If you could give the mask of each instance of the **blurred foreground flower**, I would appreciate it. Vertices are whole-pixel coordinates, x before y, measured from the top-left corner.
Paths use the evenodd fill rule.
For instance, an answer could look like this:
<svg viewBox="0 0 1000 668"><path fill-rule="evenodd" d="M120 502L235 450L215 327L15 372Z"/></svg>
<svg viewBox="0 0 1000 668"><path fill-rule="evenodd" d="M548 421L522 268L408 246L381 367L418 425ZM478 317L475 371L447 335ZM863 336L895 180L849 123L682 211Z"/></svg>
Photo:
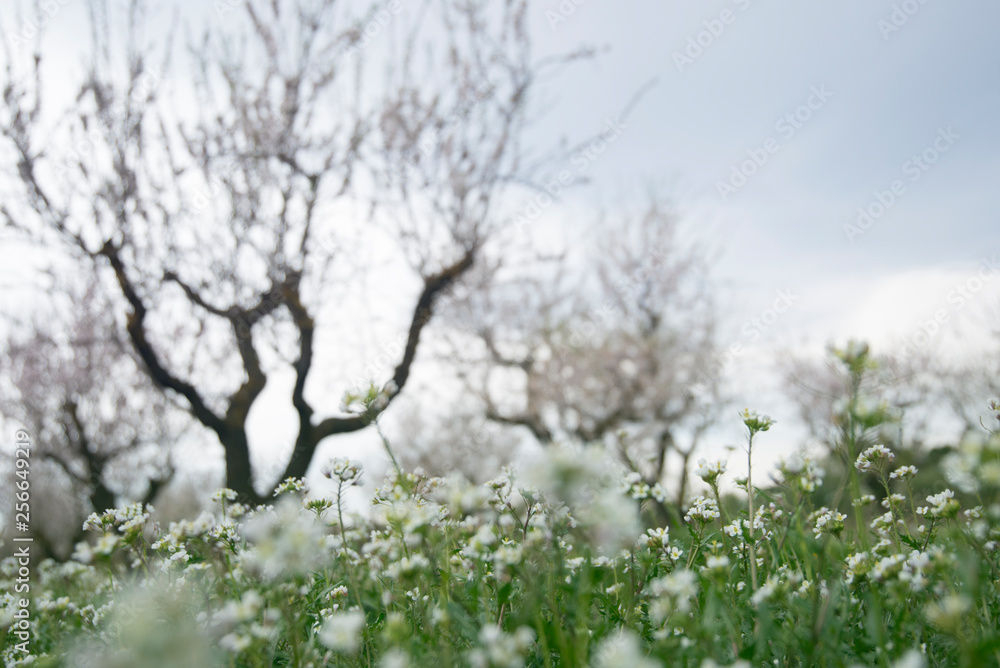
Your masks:
<svg viewBox="0 0 1000 668"><path fill-rule="evenodd" d="M542 493L549 502L565 504L592 547L605 557L614 554L621 548L632 546L642 533L638 504L621 489L617 468L602 449L592 446L579 451L568 447L549 447L528 467L526 476L528 484Z"/></svg>
<svg viewBox="0 0 1000 668"><path fill-rule="evenodd" d="M593 664L594 668L621 668L625 667L634 668L658 668L660 663L643 654L639 638L632 632L620 629L603 641L596 650Z"/></svg>
<svg viewBox="0 0 1000 668"><path fill-rule="evenodd" d="M285 496L279 501L278 505L256 514L247 522L244 532L250 546L241 556L243 564L248 571L268 580L275 580L285 577L307 575L323 561L327 553L324 528L313 515L302 512L300 503Z"/></svg>
<svg viewBox="0 0 1000 668"><path fill-rule="evenodd" d="M363 612L355 610L346 612L334 614L325 621L319 633L319 640L327 647L336 651L351 654L357 652L361 645L362 639L362 633L365 623L365 616Z"/></svg>

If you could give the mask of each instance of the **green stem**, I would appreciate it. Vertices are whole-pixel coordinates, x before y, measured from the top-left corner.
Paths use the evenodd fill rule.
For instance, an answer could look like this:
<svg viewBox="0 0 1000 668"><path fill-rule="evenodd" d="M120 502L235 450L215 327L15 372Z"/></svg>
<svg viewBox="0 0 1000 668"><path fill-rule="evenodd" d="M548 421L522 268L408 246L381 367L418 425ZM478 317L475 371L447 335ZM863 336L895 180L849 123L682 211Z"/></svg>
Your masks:
<svg viewBox="0 0 1000 668"><path fill-rule="evenodd" d="M755 552L754 519L754 506L752 476L752 449L754 432L750 430L749 434L747 451L748 455L748 471L747 480L749 536L748 546L749 548L749 557L752 591L756 591L758 587L757 574L757 568Z"/></svg>
<svg viewBox="0 0 1000 668"><path fill-rule="evenodd" d="M845 448L847 452L847 459L846 464L851 492L855 518L857 538L862 550L868 550L868 538L864 524L864 514L863 507L857 502L861 497L860 483L858 473L855 467L855 462L857 455L858 438L853 409L857 401L860 390L861 378L861 372L852 370L850 400L847 410L847 422L845 434Z"/></svg>
<svg viewBox="0 0 1000 668"><path fill-rule="evenodd" d="M719 511L720 515L719 519L722 539L725 553L729 553L729 547L727 534L725 532L725 527L728 523L728 519L725 514L725 512L718 489L717 483L713 483L712 487Z"/></svg>
<svg viewBox="0 0 1000 668"><path fill-rule="evenodd" d="M375 422L376 430L391 461L397 474L398 479L402 480L403 473L399 464L391 449L389 442L382 429L379 420L376 418Z"/></svg>
<svg viewBox="0 0 1000 668"><path fill-rule="evenodd" d="M886 493L886 502L888 503L892 524L892 530L896 545L898 551L902 550L900 537L897 526L897 518L895 509L893 505L892 494L884 471L879 471L880 480Z"/></svg>
<svg viewBox="0 0 1000 668"><path fill-rule="evenodd" d="M361 613L365 614L363 602L361 595L360 588L348 550L346 530L342 512L342 496L344 485L344 480L339 480L336 494L338 520L341 536L341 548L347 571L350 584L355 596L358 607ZM367 664L370 668L371 664L372 652L369 642L368 633L363 634L365 649L365 655Z"/></svg>

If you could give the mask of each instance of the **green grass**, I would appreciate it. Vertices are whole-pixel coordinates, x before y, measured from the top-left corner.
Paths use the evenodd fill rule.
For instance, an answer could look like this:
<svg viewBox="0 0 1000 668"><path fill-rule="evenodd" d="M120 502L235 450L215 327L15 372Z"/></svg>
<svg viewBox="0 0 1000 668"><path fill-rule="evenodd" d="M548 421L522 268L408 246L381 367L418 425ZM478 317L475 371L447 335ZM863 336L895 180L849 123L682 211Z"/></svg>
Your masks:
<svg viewBox="0 0 1000 668"><path fill-rule="evenodd" d="M953 461L970 473L956 495L942 488L911 490L915 471L894 465L895 453L871 442L881 420L858 412L855 392L840 418L840 481L826 480L817 463L793 457L775 473L782 482L736 499L718 495L726 465L706 462L697 471L711 490L680 511L686 518L678 527L650 526L647 488L616 472L598 449L552 448L521 475L512 470L485 485L395 472L374 495L369 513L347 513L340 494L359 479L358 467L340 460L327 470L338 491L330 500L310 495L301 481L287 481L274 506L246 509L227 490L217 494L215 512L165 528L152 525L147 510L136 505L87 520L96 540L78 548L75 561L34 567L31 594L31 650L39 666L556 666L1000 666L1000 500L995 472L1000 461L1000 438L990 433L956 451ZM8 593L0 616L2 659L19 666L14 601ZM747 457L765 444L771 419L748 412L740 414L748 430ZM0 589L13 593L18 564L9 558L0 567ZM816 507L813 501L829 483L837 487L837 508ZM848 370L861 375L867 367L845 353ZM767 478L755 469L751 483Z"/></svg>

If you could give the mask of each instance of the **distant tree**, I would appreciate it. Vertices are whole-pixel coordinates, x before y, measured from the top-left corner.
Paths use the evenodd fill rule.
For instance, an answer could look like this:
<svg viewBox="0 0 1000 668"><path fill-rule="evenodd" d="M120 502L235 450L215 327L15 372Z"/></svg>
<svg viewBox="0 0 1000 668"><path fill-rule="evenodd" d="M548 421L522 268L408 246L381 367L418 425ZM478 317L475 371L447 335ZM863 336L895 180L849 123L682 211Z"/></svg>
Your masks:
<svg viewBox="0 0 1000 668"><path fill-rule="evenodd" d="M396 444L401 466L407 470L420 470L431 476L447 477L457 473L467 480L484 483L498 475L504 466L515 464L519 454L519 439L504 427L490 423L484 419L480 405L471 397L460 397L448 402L446 414L432 414L427 410L426 397L402 403L387 427L390 440Z"/></svg>
<svg viewBox="0 0 1000 668"><path fill-rule="evenodd" d="M483 436L471 446L489 450L496 441L495 426L514 427L543 445L563 441L604 444L649 486L674 484L677 502L685 499L689 463L723 401L718 381L705 372L717 354L715 305L708 280L707 251L682 239L675 214L655 199L641 214L601 222L589 230L574 230L577 252L550 257L526 270L503 260L481 265L468 289L450 300L446 317L452 333L451 358L457 360L460 378L469 396L478 401L481 419L473 433ZM592 233L588 243L578 241Z"/></svg>
<svg viewBox="0 0 1000 668"><path fill-rule="evenodd" d="M859 387L851 387L854 380L841 361L833 357L783 356L781 361L785 394L797 409L799 418L815 441L831 449L841 435L836 416L842 413L850 395L857 394L863 404L884 404L891 408L897 419L885 424L881 430L881 438L886 443L912 450L934 446L933 440L958 417L968 430L972 425L972 417L965 414L970 405L980 405L982 401L973 401L968 393L969 371L939 360L929 351L907 349L901 352L872 350L867 358L870 366L862 376Z"/></svg>
<svg viewBox="0 0 1000 668"><path fill-rule="evenodd" d="M107 334L114 331L111 308L93 282L61 292L50 289L50 312L36 315L34 325L15 325L7 341L6 354L0 360L0 413L22 425L32 437L33 484L47 493L34 495L36 540L46 546L48 553L64 555L82 533L83 519L91 512L101 513L128 501L151 503L174 473L170 450L185 428L181 412L154 388L125 341Z"/></svg>
<svg viewBox="0 0 1000 668"><path fill-rule="evenodd" d="M828 474L823 486L816 494L814 502L834 507L842 501L849 480L855 479L854 458L866 448L879 443L888 446L895 454L894 466L913 465L919 470L914 487L936 488L949 478L943 461L950 449L970 433L987 434L987 428L972 416L982 414L989 404L977 394L977 375L973 369L936 357L932 351L903 348L880 354L863 343L852 342L825 358L794 357L785 362L785 390L815 443L823 445L824 451L808 453L822 460L821 466ZM857 482L865 491L881 499L885 492L881 486L866 478ZM842 507L843 512L854 512L850 508Z"/></svg>
<svg viewBox="0 0 1000 668"><path fill-rule="evenodd" d="M277 481L255 480L246 422L271 376L284 371L295 375L289 398L297 416L297 436L280 478L305 476L320 442L367 427L374 414L341 414L311 373L337 356L350 357L325 326L357 317L357 293L372 283L394 286L385 308L407 302L403 344L374 413L382 412L407 384L422 336L441 297L466 276L495 237L502 220L497 200L520 171L519 146L530 91L541 67L530 60L525 0L497 3L434 0L413 8L391 1L349 6L330 0L214 4L223 13L190 50L193 68L189 82L172 75L171 39L159 50L143 41L151 23L147 2L132 0L121 14L99 0L90 4L94 45L74 101L60 116L44 112L48 72L39 36L33 50L8 38L0 122L3 163L20 186L19 197L0 206L4 222L45 246L67 248L78 262L91 262L118 287L115 310L128 313L118 324L154 385L182 404L223 445L227 485L252 502L263 499Z"/></svg>
<svg viewBox="0 0 1000 668"><path fill-rule="evenodd" d="M926 377L930 395L937 406L951 415L960 429L967 433L982 433L986 430L994 429L1000 416L1000 328L996 324L1000 319L1000 304L987 313L983 329L990 335L986 349L972 347L959 358L948 361L942 360L926 365Z"/></svg>

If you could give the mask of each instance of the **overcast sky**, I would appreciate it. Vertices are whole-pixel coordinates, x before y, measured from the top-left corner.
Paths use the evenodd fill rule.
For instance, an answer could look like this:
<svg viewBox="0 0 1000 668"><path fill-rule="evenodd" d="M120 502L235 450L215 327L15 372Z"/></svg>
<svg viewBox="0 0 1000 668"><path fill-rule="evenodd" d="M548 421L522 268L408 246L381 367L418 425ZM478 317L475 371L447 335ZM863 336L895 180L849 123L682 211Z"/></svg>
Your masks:
<svg viewBox="0 0 1000 668"><path fill-rule="evenodd" d="M590 169L605 194L650 181L663 183L682 209L726 247L719 269L740 288L768 293L790 285L803 299L793 313L814 313L818 333L841 334L845 319L855 328L854 307L899 275L974 272L981 258L1000 250L1000 187L1000 39L1000 5L992 2L899 2L860 0L835 3L766 3L755 0L704 2L555 2L537 2L539 48L564 49L581 42L609 45L610 52L560 78L561 101L552 121L580 133L614 116L646 81L657 80L628 120L628 129ZM859 206L876 213L867 230L858 224ZM882 213L877 194L895 200ZM733 166L752 175L741 185ZM843 284L840 300L826 289ZM910 295L919 300L924 286L914 285ZM563 20L559 7L576 9Z"/></svg>
<svg viewBox="0 0 1000 668"><path fill-rule="evenodd" d="M587 171L598 187L566 196L581 211L596 197L606 203L640 194L642 184L654 183L674 200L695 233L717 242L723 251L715 271L729 292L728 340L745 342L749 351L731 370L742 377L745 397L761 397L747 371L751 358L791 345L818 351L827 343L852 336L871 340L879 352L891 352L920 333L920 325L945 310L946 322L928 346L946 345L984 325L980 317L962 317L998 303L1000 267L988 272L983 262L1000 254L1000 39L1000 4L983 0L968 2L855 0L833 3L781 3L746 0L651 2L546 1L535 4L539 50L566 50L581 42L610 47L606 54L561 76L550 128L581 136L616 115L647 82L656 80L628 119L628 128ZM771 306L779 290L789 290L797 301L754 342L741 333L744 324Z"/></svg>
<svg viewBox="0 0 1000 668"><path fill-rule="evenodd" d="M947 3L942 0L851 0L801 3L754 0L674 1L540 0L532 3L536 55L565 52L584 44L602 47L598 57L560 72L545 88L550 110L528 137L541 148L564 136L573 140L592 135L620 116L639 91L645 91L626 119L619 119L621 133L585 170L594 187L567 192L543 215L568 225L597 211L633 207L651 186L672 199L692 236L710 241L720 252L714 267L726 309L722 346L741 342L747 351L728 367L742 400L778 416L787 409L773 393L774 379L759 374L781 349L820 350L829 342L855 337L871 340L878 352L895 350L919 333L921 324L945 313L944 327L927 345L948 347L984 329L981 313L1000 302L1000 266L991 270L989 261L1000 256L1000 126L1000 3L979 0ZM788 308L753 337L746 333L753 318L771 321L769 309L781 295L790 296ZM83 32L61 19L55 30L84 39ZM210 3L178 2L190 16ZM779 440L793 448L794 435Z"/></svg>

